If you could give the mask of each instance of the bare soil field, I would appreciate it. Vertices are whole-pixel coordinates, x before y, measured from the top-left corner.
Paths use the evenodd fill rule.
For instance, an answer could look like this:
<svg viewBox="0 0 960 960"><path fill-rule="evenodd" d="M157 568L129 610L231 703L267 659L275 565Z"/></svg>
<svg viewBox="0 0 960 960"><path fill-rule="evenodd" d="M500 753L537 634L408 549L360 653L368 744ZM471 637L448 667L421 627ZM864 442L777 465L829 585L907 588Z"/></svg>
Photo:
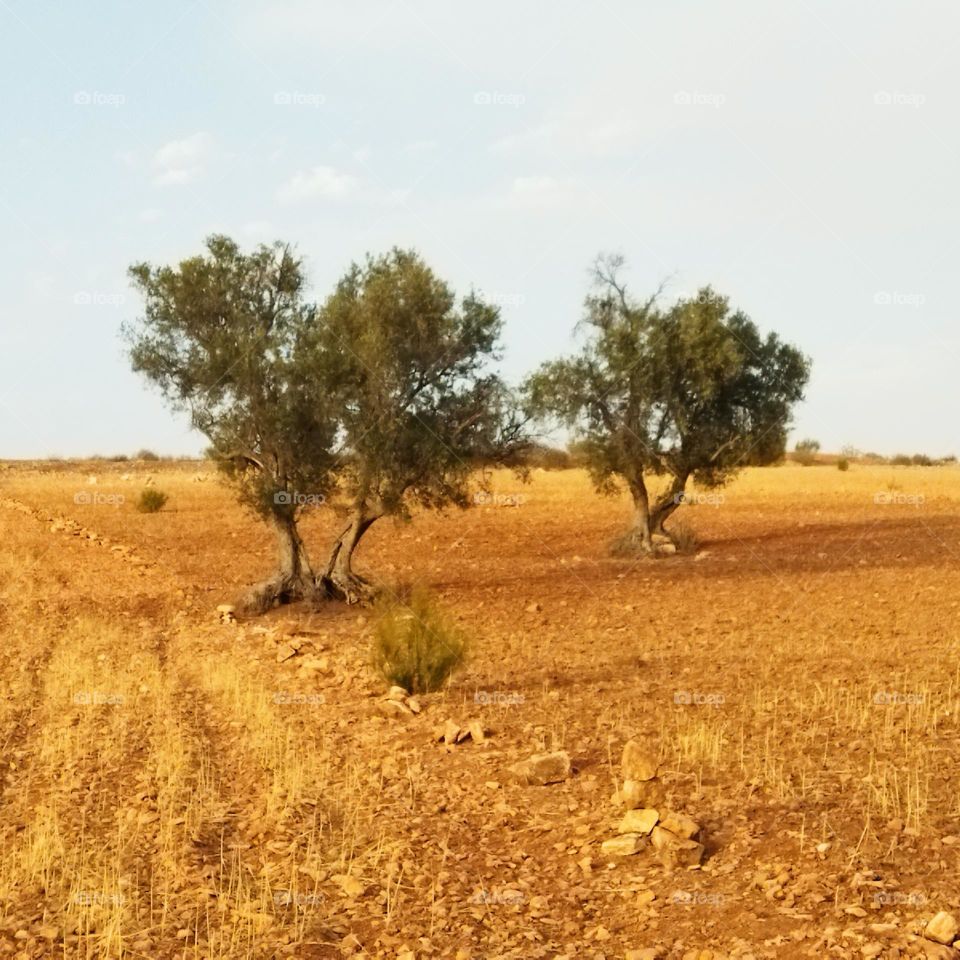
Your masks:
<svg viewBox="0 0 960 960"><path fill-rule="evenodd" d="M525 486L508 473L494 474L491 497L472 510L375 524L360 548L357 567L387 587L424 583L471 637L469 662L444 692L423 697L418 715L383 712L384 683L369 667L371 611L332 603L316 612L290 606L254 620L220 623L215 609L271 569L274 546L269 530L239 510L206 464L90 464L66 466L7 464L0 475L0 955L27 958L499 958L952 957L960 954L922 934L941 910L960 916L960 681L957 628L960 593L960 469L876 466L755 468L712 497L695 490L676 516L698 533L696 553L633 561L610 557L608 545L629 520L628 500L597 497L582 471L536 472ZM634 738L659 756L664 805L699 823L706 856L693 868L665 865L647 847L630 856L610 856L601 845L618 834L622 750ZM562 750L573 759L569 778L544 786L515 783L507 769L532 754ZM302 531L319 555L336 519L321 507L307 514ZM139 514L132 505L149 475L171 498L162 513Z"/></svg>

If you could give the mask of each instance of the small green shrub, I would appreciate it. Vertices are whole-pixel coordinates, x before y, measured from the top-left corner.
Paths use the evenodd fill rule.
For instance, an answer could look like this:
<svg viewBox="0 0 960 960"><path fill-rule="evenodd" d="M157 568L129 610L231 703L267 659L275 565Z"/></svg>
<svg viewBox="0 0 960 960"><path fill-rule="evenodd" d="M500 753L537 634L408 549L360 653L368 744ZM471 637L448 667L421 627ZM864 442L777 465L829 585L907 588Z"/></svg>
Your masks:
<svg viewBox="0 0 960 960"><path fill-rule="evenodd" d="M837 462L837 467L841 472L845 472L849 470L850 464L849 459L845 457L841 457Z"/></svg>
<svg viewBox="0 0 960 960"><path fill-rule="evenodd" d="M155 513L161 510L168 501L168 495L157 489L153 488L147 488L141 493L136 505L136 509L142 513Z"/></svg>
<svg viewBox="0 0 960 960"><path fill-rule="evenodd" d="M812 465L816 463L816 456L820 449L820 442L814 439L808 438L798 442L795 446L794 459L802 465L807 466Z"/></svg>
<svg viewBox="0 0 960 960"><path fill-rule="evenodd" d="M465 659L467 644L465 636L424 590L415 587L407 603L396 601L381 601L378 618L375 625L372 653L372 666L389 684L401 687L412 694L432 692L441 688L453 672Z"/></svg>

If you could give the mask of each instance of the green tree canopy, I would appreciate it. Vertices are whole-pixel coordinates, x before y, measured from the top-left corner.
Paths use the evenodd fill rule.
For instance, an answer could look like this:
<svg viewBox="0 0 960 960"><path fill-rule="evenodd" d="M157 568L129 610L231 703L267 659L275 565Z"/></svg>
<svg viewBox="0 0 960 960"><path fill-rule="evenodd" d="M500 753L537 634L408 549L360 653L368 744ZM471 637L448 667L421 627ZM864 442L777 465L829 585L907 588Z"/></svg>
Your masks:
<svg viewBox="0 0 960 960"><path fill-rule="evenodd" d="M722 485L744 465L769 463L783 455L792 408L802 398L810 364L800 352L771 333L764 336L744 313L732 310L727 299L707 287L667 308L661 306L656 295L640 302L632 298L620 278L621 258L605 258L597 261L594 290L588 295L582 327L588 337L579 355L547 363L526 382L530 410L540 418L554 418L571 428L597 488L609 493L621 479L631 493L635 508L634 526L622 544L650 552L653 533L665 533L664 522L682 502L688 480L708 487ZM650 475L669 477L666 491L651 505L646 482Z"/></svg>
<svg viewBox="0 0 960 960"><path fill-rule="evenodd" d="M325 574L342 593L364 595L366 584L351 571L351 557L361 536L379 517L407 517L414 503L427 508L468 505L468 481L479 465L506 461L525 445L523 426L506 386L490 367L499 357L500 311L470 292L458 302L454 292L412 251L395 249L351 266L320 310L313 346L317 356L339 356L336 376L328 385L338 401L343 455L339 492L349 519L346 528L332 549Z"/></svg>
<svg viewBox="0 0 960 960"><path fill-rule="evenodd" d="M212 452L244 503L275 527L279 548L278 573L253 589L244 602L252 610L303 597L338 596L352 601L370 596L369 584L352 573L351 558L364 532L382 516L407 517L413 503L428 508L467 505L467 480L478 465L507 459L524 446L523 425L509 391L489 366L499 358L500 312L471 294L460 300L413 252L397 250L352 266L321 308L305 301L302 264L287 245L262 246L246 255L227 237L212 236L205 254L182 261L177 267L134 264L129 273L145 299L144 316L125 330L134 369L158 386L173 408L188 411L192 424L210 440ZM329 503L347 515L347 526L333 544L325 570L313 571L296 523L305 503Z"/></svg>
<svg viewBox="0 0 960 960"><path fill-rule="evenodd" d="M207 240L205 254L185 259L177 267L135 264L129 274L145 300L142 319L125 329L133 368L159 387L172 407L189 413L191 424L209 439L212 451L243 503L272 524L278 536L279 566L277 577L261 586L262 597L297 598L313 575L295 524L302 505L295 495L307 491L315 502L323 500L335 485L339 460L335 443L339 427L336 406L316 368L308 366L301 345L317 323L316 308L304 300L303 266L288 245L277 243L245 254L227 237L215 235Z"/></svg>

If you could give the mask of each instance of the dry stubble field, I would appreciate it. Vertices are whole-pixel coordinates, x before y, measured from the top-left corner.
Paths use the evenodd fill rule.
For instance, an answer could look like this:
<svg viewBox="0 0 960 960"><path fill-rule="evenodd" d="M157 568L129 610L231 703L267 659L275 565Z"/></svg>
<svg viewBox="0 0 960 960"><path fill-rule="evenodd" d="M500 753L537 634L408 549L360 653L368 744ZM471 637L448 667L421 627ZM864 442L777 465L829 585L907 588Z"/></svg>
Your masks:
<svg viewBox="0 0 960 960"><path fill-rule="evenodd" d="M235 625L217 623L214 609L271 567L272 540L199 465L12 465L0 473L0 956L65 958L602 957L772 957L955 955L915 936L934 913L960 907L960 733L956 627L960 580L960 469L784 466L746 472L715 501L680 509L702 540L699 555L633 562L609 558L605 548L627 519L626 502L596 497L582 472L535 473L529 486L498 473L493 490L525 501L374 527L360 550L358 567L386 583L427 584L473 637L469 666L415 718L387 719L376 708L385 688L368 669L369 613L334 604L318 613L292 609ZM647 852L610 861L600 851L621 816L612 803L623 743L639 736L659 751L669 804L702 823L707 854L701 869L668 872ZM512 784L505 768L535 751L569 750L576 772L567 782L541 787ZM131 505L150 470L171 499L163 513L142 516ZM435 734L447 722L481 721L487 739L446 745ZM334 520L318 509L303 524L317 557ZM76 504L76 493L126 496L124 504ZM278 663L288 637L299 635L297 655Z"/></svg>

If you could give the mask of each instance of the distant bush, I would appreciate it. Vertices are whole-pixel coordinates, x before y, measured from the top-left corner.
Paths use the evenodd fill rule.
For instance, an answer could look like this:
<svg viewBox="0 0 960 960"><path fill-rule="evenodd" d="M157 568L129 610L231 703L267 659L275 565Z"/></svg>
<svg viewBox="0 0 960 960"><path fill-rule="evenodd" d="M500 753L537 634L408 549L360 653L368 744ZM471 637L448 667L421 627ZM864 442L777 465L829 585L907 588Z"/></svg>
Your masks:
<svg viewBox="0 0 960 960"><path fill-rule="evenodd" d="M908 455L902 454L898 454L890 459L891 465L908 466L912 464L912 458Z"/></svg>
<svg viewBox="0 0 960 960"><path fill-rule="evenodd" d="M135 456L135 460L156 461L160 460L160 456L153 451L146 449L140 449Z"/></svg>
<svg viewBox="0 0 960 960"><path fill-rule="evenodd" d="M567 445L567 452L570 458L571 465L575 467L586 467L590 460L590 453L587 441L573 441Z"/></svg>
<svg viewBox="0 0 960 960"><path fill-rule="evenodd" d="M937 462L944 465L955 464L957 461L957 456L952 454L944 457Z"/></svg>
<svg viewBox="0 0 960 960"><path fill-rule="evenodd" d="M820 442L814 439L808 438L797 442L795 447L794 458L795 460L805 466L814 464L816 461L816 455L820 449Z"/></svg>
<svg viewBox="0 0 960 960"><path fill-rule="evenodd" d="M552 447L545 444L534 443L524 452L521 458L524 465L531 468L540 468L550 470L558 470L569 469L572 465L570 454L564 449Z"/></svg>
<svg viewBox="0 0 960 960"><path fill-rule="evenodd" d="M837 467L841 472L845 472L849 470L850 464L850 460L846 457L841 457L837 462Z"/></svg>
<svg viewBox="0 0 960 960"><path fill-rule="evenodd" d="M375 626L372 654L372 666L389 684L398 686L413 694L436 691L446 683L452 673L465 659L467 644L465 636L423 589L414 588L408 602L390 601L382 602Z"/></svg>
<svg viewBox="0 0 960 960"><path fill-rule="evenodd" d="M920 466L933 466L933 460L929 456L921 454L914 454L911 459L912 464Z"/></svg>
<svg viewBox="0 0 960 960"><path fill-rule="evenodd" d="M168 495L157 489L151 487L142 491L136 505L136 509L142 513L155 513L161 510L168 501Z"/></svg>

